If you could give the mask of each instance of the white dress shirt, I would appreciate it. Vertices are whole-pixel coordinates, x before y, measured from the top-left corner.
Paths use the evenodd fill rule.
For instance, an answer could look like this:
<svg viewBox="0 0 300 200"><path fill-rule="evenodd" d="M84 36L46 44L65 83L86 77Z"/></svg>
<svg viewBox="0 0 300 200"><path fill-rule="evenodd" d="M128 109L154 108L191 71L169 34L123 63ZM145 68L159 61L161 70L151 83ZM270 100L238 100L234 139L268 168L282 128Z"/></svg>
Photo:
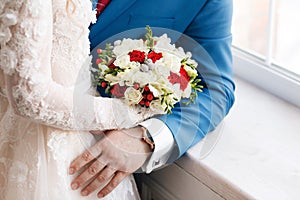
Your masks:
<svg viewBox="0 0 300 200"><path fill-rule="evenodd" d="M140 125L146 128L152 137L153 140L155 144L155 147L153 152L148 159L143 165L141 168L144 172L149 173L153 170L165 165L171 155L173 150L175 147L175 142L172 134L169 128L160 120L155 118L151 118L139 124Z"/></svg>

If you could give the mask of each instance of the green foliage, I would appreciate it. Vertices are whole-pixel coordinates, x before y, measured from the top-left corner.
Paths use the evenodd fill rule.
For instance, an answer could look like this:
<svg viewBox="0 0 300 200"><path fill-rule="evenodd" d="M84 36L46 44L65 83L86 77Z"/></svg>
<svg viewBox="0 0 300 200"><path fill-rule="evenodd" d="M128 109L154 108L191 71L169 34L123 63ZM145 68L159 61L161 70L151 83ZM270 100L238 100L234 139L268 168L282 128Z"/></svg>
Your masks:
<svg viewBox="0 0 300 200"><path fill-rule="evenodd" d="M153 34L151 29L149 25L147 25L145 29L146 29L147 33L145 34L146 40L146 44L150 50L153 50L154 44Z"/></svg>

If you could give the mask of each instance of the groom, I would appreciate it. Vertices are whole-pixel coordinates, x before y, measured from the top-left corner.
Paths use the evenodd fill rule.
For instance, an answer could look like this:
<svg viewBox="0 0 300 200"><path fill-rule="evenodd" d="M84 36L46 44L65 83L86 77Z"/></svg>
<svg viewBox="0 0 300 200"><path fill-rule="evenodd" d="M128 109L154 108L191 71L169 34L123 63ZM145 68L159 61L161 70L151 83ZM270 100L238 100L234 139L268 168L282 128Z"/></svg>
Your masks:
<svg viewBox="0 0 300 200"><path fill-rule="evenodd" d="M234 84L232 79L231 30L232 0L192 0L188 1L176 0L112 0L111 2L105 0L98 3L99 17L97 22L90 27L90 33L91 49L95 48L101 42L107 38L123 31L147 26L154 27L161 27L174 30L183 33L198 42L206 52L206 58L196 57L201 49L196 47L191 51L201 65L198 70L207 87L196 97L196 103L186 106L176 105L171 114L149 119L132 129L107 131L105 137L71 163L70 172L72 175L87 164L92 164L73 180L71 187L76 190L94 177L98 177L82 190L81 194L86 196L99 188L105 186L98 194L98 197L103 197L112 191L126 176L140 168L144 172L149 173L154 169L173 162L180 157L191 147L199 141L209 132L213 130L228 113L234 101Z"/></svg>

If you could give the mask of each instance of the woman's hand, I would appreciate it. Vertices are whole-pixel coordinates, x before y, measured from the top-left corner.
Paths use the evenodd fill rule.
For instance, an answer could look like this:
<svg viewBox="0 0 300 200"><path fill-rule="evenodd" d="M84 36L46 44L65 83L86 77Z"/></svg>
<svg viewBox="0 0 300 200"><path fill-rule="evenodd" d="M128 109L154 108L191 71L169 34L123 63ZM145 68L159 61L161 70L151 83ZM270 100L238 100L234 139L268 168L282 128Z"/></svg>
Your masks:
<svg viewBox="0 0 300 200"><path fill-rule="evenodd" d="M143 141L144 132L145 130L141 127L134 128L123 130L118 130L108 131L104 133L99 131L93 131L92 134L104 134L102 139L97 142L96 144L79 156L71 163L69 171L70 175L80 171L79 175L72 181L71 186L73 190L83 187L80 193L84 196L87 196L99 188L102 188L98 194L99 198L103 197L110 193L122 180L142 166L151 153L150 145Z"/></svg>

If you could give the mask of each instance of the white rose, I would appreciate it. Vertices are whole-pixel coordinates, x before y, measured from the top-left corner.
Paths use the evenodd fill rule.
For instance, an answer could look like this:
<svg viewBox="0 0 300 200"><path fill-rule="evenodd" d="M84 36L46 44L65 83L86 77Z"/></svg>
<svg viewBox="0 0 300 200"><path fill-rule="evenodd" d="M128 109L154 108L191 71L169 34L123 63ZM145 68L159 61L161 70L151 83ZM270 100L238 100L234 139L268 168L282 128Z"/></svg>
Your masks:
<svg viewBox="0 0 300 200"><path fill-rule="evenodd" d="M114 62L114 65L119 67L122 68L128 68L130 64L130 58L128 54L125 54L118 56Z"/></svg>
<svg viewBox="0 0 300 200"><path fill-rule="evenodd" d="M142 98L142 93L138 90L137 90L132 87L128 87L125 92L124 95L126 101L129 105L133 105L137 104L141 101L143 97Z"/></svg>

